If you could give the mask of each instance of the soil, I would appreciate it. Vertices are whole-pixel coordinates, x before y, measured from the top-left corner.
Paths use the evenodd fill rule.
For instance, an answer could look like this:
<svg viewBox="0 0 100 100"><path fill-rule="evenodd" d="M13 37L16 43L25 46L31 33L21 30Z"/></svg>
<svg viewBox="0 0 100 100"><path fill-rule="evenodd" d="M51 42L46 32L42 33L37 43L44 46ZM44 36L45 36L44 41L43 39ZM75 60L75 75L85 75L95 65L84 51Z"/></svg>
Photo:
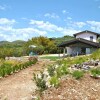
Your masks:
<svg viewBox="0 0 100 100"><path fill-rule="evenodd" d="M91 78L89 74L87 74L81 79L77 80L69 76L67 77L62 78L60 85L58 88L49 88L48 90L44 91L44 92L40 100L100 100L100 79L97 79Z"/></svg>
<svg viewBox="0 0 100 100"><path fill-rule="evenodd" d="M13 74L4 78L0 79L0 100L31 100L33 91L35 91L36 87L35 84L32 79L33 77L33 72L37 73L44 68L44 67L47 63L47 61L39 61L34 65L32 66L20 71L20 72ZM48 61L48 65L49 63L51 61Z"/></svg>

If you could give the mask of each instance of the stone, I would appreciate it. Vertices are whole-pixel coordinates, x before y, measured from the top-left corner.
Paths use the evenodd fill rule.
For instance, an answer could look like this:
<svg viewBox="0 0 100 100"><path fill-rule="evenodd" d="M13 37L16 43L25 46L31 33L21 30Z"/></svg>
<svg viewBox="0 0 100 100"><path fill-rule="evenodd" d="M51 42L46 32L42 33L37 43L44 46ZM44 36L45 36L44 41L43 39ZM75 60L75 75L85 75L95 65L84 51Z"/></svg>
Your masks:
<svg viewBox="0 0 100 100"><path fill-rule="evenodd" d="M90 69L89 65L84 65L83 64L82 69L87 70L88 70Z"/></svg>

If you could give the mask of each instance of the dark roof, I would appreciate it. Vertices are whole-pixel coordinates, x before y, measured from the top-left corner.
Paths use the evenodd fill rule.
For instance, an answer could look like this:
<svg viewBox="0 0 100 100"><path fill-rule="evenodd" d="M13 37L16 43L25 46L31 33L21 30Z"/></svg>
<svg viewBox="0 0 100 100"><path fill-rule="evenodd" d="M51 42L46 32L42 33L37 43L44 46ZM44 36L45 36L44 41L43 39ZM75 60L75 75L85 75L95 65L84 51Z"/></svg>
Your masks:
<svg viewBox="0 0 100 100"><path fill-rule="evenodd" d="M94 32L86 30L78 33L73 34L75 35L73 36L76 37L76 35L84 33L91 33L97 35L98 38L100 35L99 33Z"/></svg>
<svg viewBox="0 0 100 100"><path fill-rule="evenodd" d="M79 38L75 39L69 41L66 41L57 46L59 47L63 47L70 46L70 45L76 43L80 43L78 42L82 43L92 46L98 48L100 47L100 43L93 42L85 39Z"/></svg>

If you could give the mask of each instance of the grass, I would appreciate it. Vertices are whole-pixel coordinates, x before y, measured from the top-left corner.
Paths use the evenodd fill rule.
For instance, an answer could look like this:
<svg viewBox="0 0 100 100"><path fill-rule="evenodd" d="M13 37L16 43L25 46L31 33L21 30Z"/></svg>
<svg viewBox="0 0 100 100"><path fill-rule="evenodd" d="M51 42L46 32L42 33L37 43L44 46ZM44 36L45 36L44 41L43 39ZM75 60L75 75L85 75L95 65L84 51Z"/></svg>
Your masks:
<svg viewBox="0 0 100 100"><path fill-rule="evenodd" d="M77 70L73 72L72 75L74 77L76 78L74 79L81 79L79 78L83 77L84 73L83 71L79 71Z"/></svg>
<svg viewBox="0 0 100 100"><path fill-rule="evenodd" d="M57 56L44 56L39 58L45 59L49 59L53 61L55 61L60 58Z"/></svg>
<svg viewBox="0 0 100 100"><path fill-rule="evenodd" d="M100 68L96 68L91 70L91 75L92 73L93 77L98 77L96 76L100 75Z"/></svg>

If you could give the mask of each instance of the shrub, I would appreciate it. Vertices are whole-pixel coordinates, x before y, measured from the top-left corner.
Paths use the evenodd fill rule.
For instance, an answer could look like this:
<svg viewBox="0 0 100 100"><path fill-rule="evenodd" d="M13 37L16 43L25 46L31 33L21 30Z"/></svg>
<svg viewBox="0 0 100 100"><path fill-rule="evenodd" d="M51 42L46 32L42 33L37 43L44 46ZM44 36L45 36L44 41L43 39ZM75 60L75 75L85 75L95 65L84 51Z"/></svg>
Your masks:
<svg viewBox="0 0 100 100"><path fill-rule="evenodd" d="M0 76L3 77L6 75L5 70L3 68L0 72Z"/></svg>
<svg viewBox="0 0 100 100"><path fill-rule="evenodd" d="M10 75L12 72L12 67L10 66L5 68L6 72L6 75Z"/></svg>
<svg viewBox="0 0 100 100"><path fill-rule="evenodd" d="M98 59L100 60L100 49L96 50L96 51L92 53L91 58L95 60Z"/></svg>
<svg viewBox="0 0 100 100"><path fill-rule="evenodd" d="M52 78L51 76L50 83L51 85L55 87L58 87L60 83L60 81L59 81L57 76L53 76Z"/></svg>
<svg viewBox="0 0 100 100"><path fill-rule="evenodd" d="M75 78L76 79L81 79L79 78L83 77L84 73L83 71L77 71L79 70L75 71L72 73L73 78L74 76Z"/></svg>
<svg viewBox="0 0 100 100"><path fill-rule="evenodd" d="M56 73L58 78L59 78L63 75L65 75L69 73L68 68L66 64L64 64L60 65L57 69L56 67Z"/></svg>
<svg viewBox="0 0 100 100"><path fill-rule="evenodd" d="M48 67L48 72L50 76L52 76L56 73L54 73L55 69L54 65L52 65Z"/></svg>
<svg viewBox="0 0 100 100"><path fill-rule="evenodd" d="M40 92L41 92L47 89L46 82L44 79L44 74L42 72L36 76L37 75L33 73L34 77L33 81L34 80L36 84L36 85L38 88Z"/></svg>
<svg viewBox="0 0 100 100"><path fill-rule="evenodd" d="M93 76L94 77L98 77L96 76L100 75L100 68L96 68L94 69L93 69L90 71Z"/></svg>
<svg viewBox="0 0 100 100"><path fill-rule="evenodd" d="M87 57L78 57L74 59L73 58L74 64L81 64L86 61L87 61Z"/></svg>

